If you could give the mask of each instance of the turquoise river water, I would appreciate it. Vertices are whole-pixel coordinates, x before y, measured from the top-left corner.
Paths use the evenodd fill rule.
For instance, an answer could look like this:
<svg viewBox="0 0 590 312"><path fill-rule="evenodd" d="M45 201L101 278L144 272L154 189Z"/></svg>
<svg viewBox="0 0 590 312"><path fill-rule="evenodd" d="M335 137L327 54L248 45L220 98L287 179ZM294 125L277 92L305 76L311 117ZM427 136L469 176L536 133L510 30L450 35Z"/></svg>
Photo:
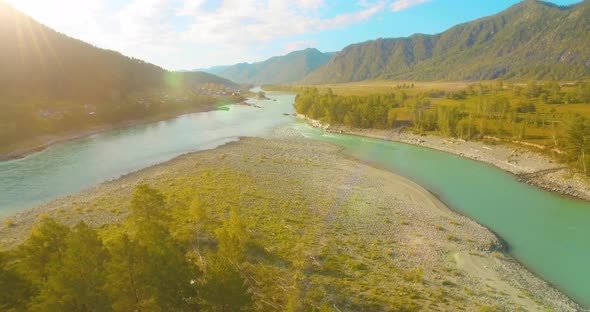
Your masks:
<svg viewBox="0 0 590 312"><path fill-rule="evenodd" d="M273 101L249 100L262 108L230 104L229 110L190 114L166 121L102 133L97 135L52 146L46 150L18 160L0 162L0 217L16 213L43 203L154 164L163 162L188 152L214 148L244 136L264 137L273 134L278 127L288 127L311 139L337 144L356 157L375 164L411 179L436 194L449 206L493 230L509 244L511 254L533 271L582 305L590 308L590 203L550 193L517 181L514 176L489 165L430 149L398 143L346 135L331 134L315 129L284 114L293 112L293 95L268 92Z"/></svg>

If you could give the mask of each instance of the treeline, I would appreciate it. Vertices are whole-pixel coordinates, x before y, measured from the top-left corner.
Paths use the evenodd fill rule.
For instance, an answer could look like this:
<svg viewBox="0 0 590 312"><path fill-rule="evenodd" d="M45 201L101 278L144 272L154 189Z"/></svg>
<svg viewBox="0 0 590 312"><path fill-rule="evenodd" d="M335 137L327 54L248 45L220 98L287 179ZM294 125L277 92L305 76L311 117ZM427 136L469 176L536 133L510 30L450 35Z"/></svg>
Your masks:
<svg viewBox="0 0 590 312"><path fill-rule="evenodd" d="M457 91L430 90L408 96L404 91L381 95L357 96L344 96L336 95L330 90L322 92L315 88L302 88L296 97L295 106L298 113L331 124L337 124L355 128L374 128L381 129L394 128L410 124L413 131L420 134L432 133L443 136L469 140L479 140L490 136L511 141L537 140L535 144L542 138L548 147L567 151L567 154L559 156L588 174L590 146L590 121L582 115L570 113L557 113L551 104L565 104L590 103L590 83L580 83L562 86L555 82L543 83L530 83L526 85L510 84L500 81L491 84L475 84L463 90Z"/></svg>
<svg viewBox="0 0 590 312"><path fill-rule="evenodd" d="M379 128L381 129L394 126L397 117L395 109L399 107L406 100L403 96L398 98L395 94L362 96L343 96L335 95L330 89L325 93L320 93L317 88L303 88L298 94L295 100L296 111L313 119L320 120L333 124L341 124L352 127L367 128Z"/></svg>
<svg viewBox="0 0 590 312"><path fill-rule="evenodd" d="M212 216L204 203L196 196L187 196L175 201L173 206L168 205L161 192L142 184L136 190L130 206L131 213L124 223L110 227L105 231L98 231L81 222L71 229L48 218L43 219L32 231L29 238L21 245L12 251L0 253L0 311L242 311L251 308L252 300L247 281L242 271L246 249L249 243L249 232L236 209L230 209L222 216Z"/></svg>

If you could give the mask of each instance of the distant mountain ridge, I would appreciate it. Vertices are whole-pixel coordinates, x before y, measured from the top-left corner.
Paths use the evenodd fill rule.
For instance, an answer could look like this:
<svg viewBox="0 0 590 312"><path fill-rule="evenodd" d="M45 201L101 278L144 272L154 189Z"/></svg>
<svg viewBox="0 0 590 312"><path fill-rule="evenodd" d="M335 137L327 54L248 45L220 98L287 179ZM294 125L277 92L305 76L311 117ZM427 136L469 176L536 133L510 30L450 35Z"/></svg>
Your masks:
<svg viewBox="0 0 590 312"><path fill-rule="evenodd" d="M44 95L71 96L75 97L86 94L96 96L111 94L163 86L170 72L147 62L125 56L117 52L98 48L84 42L57 32L39 23L0 0L0 69L0 91L13 93L38 91ZM178 73L185 81L193 83L215 83L230 86L235 86L234 82L206 73Z"/></svg>
<svg viewBox="0 0 590 312"><path fill-rule="evenodd" d="M241 63L229 66L218 66L202 70L239 83L264 84L273 84L292 83L301 80L310 73L328 62L335 53L323 53L316 49L310 48L305 50L295 51L283 56L276 56L262 62L252 63Z"/></svg>
<svg viewBox="0 0 590 312"><path fill-rule="evenodd" d="M172 72L144 61L128 57L114 51L99 48L57 32L39 23L0 0L0 152L9 145L40 136L83 129L93 126L119 123L164 114L172 114L212 107L217 99L207 96L224 88L238 88L238 85L228 80L208 73L196 72Z"/></svg>
<svg viewBox="0 0 590 312"><path fill-rule="evenodd" d="M351 45L339 52L326 64L303 79L302 83L332 83L357 81L373 79L407 80L476 80L501 78L564 79L574 80L590 76L590 4L590 0L566 7L535 0L525 0L498 14L455 26L439 34L433 35L416 34L406 38L379 39Z"/></svg>

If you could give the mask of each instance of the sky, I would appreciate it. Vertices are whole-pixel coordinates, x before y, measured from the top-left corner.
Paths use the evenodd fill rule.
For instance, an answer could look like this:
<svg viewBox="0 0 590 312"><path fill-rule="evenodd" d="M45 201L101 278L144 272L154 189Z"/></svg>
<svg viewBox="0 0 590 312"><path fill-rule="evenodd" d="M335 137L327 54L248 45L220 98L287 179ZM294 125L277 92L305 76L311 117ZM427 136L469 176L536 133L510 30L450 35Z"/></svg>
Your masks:
<svg viewBox="0 0 590 312"><path fill-rule="evenodd" d="M126 55L144 60L172 70L186 70L246 62L262 61L270 57L306 48L316 48L324 52L338 51L350 44L380 38L404 37L417 33L436 34L457 24L497 13L519 2L518 0L283 0L13 0L5 0L20 10L53 29L102 48L116 50ZM552 0L559 5L569 5L580 2L579 0Z"/></svg>

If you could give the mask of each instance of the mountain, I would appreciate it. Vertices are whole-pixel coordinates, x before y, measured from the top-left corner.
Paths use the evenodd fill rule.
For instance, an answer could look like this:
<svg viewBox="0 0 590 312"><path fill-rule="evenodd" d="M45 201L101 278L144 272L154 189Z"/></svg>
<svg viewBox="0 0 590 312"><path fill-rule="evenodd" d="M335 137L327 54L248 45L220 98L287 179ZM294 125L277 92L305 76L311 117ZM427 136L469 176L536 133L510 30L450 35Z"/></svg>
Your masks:
<svg viewBox="0 0 590 312"><path fill-rule="evenodd" d="M212 73L239 83L246 83L262 85L263 84L275 84L290 83L298 81L302 79L308 74L328 62L332 57L334 53L323 53L316 49L309 48L301 51L295 51L283 56L273 57L265 61L256 63L242 63L230 66L216 66L204 71Z"/></svg>
<svg viewBox="0 0 590 312"><path fill-rule="evenodd" d="M337 54L330 62L312 73L303 80L304 83L326 83L358 81L372 79L409 80L477 80L502 78L563 79L572 80L590 76L590 0L568 7L558 6L550 3L533 0L525 0L498 14L455 26L442 33L434 35L417 34L406 38L381 39L350 45Z"/></svg>
<svg viewBox="0 0 590 312"><path fill-rule="evenodd" d="M218 66L214 66L209 68L196 69L192 71L197 71L204 72L212 74L217 75L222 72L226 69L232 66L230 65L222 65Z"/></svg>
<svg viewBox="0 0 590 312"><path fill-rule="evenodd" d="M101 49L51 30L16 10L0 0L0 69L0 92L12 91L18 93L25 89L28 94L32 90L44 95L55 94L62 96L73 96L88 95L99 96L111 93L122 93L148 88L163 86L170 72L152 64L124 56L118 52ZM203 73L177 73L184 81L192 83L215 83L229 86L236 86L231 81Z"/></svg>
<svg viewBox="0 0 590 312"><path fill-rule="evenodd" d="M55 31L39 23L0 0L0 147L27 138L69 130L74 130L102 123L111 123L143 118L150 114L184 110L202 104L210 105L211 99L199 97L195 90L200 86L209 85L219 87L238 88L234 82L207 73L195 72L187 73L171 72L143 61L127 57L117 52L98 48ZM156 97L170 97L175 94L175 104Z"/></svg>

